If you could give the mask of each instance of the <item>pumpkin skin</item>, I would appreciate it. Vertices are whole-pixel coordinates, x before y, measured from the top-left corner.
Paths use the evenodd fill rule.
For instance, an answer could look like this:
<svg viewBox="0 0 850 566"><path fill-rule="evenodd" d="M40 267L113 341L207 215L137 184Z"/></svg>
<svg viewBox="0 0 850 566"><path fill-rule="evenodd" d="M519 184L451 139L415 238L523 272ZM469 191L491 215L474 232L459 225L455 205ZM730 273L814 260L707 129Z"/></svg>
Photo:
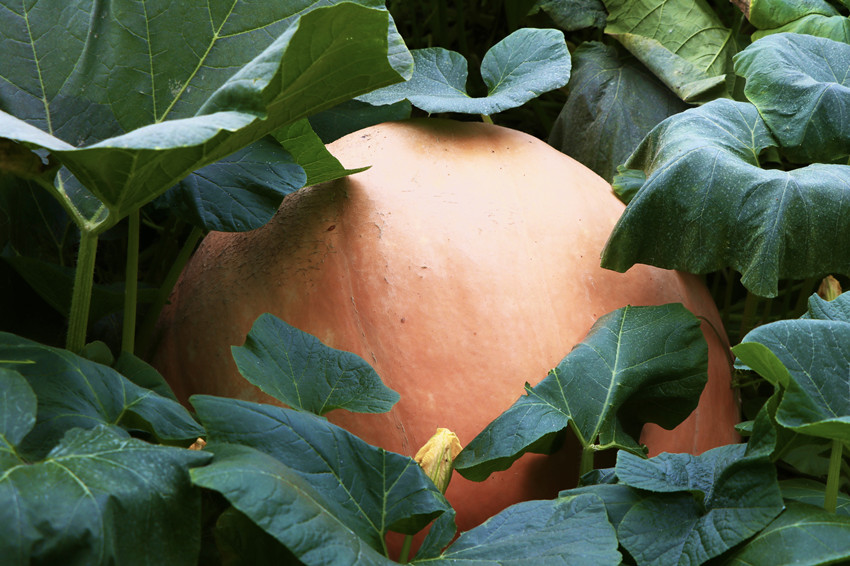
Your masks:
<svg viewBox="0 0 850 566"><path fill-rule="evenodd" d="M287 197L275 217L265 227L243 234L210 233L187 266L162 317L160 342L153 361L183 401L194 392L274 402L238 375L229 346L242 344L256 317L268 311L333 347L363 356L402 398L388 414L368 415L334 411L327 415L332 422L385 449L412 456L439 427L450 428L465 444L523 394L525 382L536 384L582 339L598 317L623 306L681 302L704 320L703 331L709 345L709 382L693 415L672 432L647 425L642 439L654 454L664 451L697 453L740 440L734 430L739 411L730 384L730 361L719 315L707 290L694 276L640 265L623 274L601 269L599 255L624 207L604 180L566 155L524 133L488 124L427 119L382 124L353 133L329 145L329 149L348 169L370 165L370 169L343 179L305 189ZM458 512L459 530L468 530L509 505L523 500L555 497L559 490L575 485L579 460L573 445L551 456L525 455L508 470L477 484L454 474L446 496Z"/></svg>

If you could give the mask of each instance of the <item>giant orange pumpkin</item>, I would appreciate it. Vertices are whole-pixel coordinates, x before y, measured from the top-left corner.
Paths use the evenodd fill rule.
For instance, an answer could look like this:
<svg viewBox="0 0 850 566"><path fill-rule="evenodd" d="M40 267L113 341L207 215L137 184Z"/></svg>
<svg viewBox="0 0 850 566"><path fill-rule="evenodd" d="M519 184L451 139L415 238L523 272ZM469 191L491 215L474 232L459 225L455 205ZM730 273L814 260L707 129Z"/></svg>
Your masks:
<svg viewBox="0 0 850 566"><path fill-rule="evenodd" d="M238 375L229 346L241 345L255 318L268 311L336 348L355 352L372 364L387 385L401 394L401 401L387 414L367 415L333 411L330 420L383 448L412 456L439 427L450 428L466 443L522 395L525 382L537 383L581 340L599 316L623 306L680 302L709 322L702 325L710 348L709 383L693 416L674 431L644 430L644 440L652 451L697 452L736 441L737 412L721 321L706 288L693 276L640 265L623 274L600 269L600 252L623 208L606 182L580 164L527 134L492 125L427 119L384 124L353 133L328 146L345 167L372 167L348 178L308 188L287 197L276 216L265 227L245 234L210 233L186 268L161 321L162 339L154 361L182 399L197 392L268 401L264 395ZM509 469L477 485L455 474L446 496L457 510L460 530L469 529L510 504L526 499L552 497L575 482L578 464L574 450L564 450L553 456L526 455Z"/></svg>

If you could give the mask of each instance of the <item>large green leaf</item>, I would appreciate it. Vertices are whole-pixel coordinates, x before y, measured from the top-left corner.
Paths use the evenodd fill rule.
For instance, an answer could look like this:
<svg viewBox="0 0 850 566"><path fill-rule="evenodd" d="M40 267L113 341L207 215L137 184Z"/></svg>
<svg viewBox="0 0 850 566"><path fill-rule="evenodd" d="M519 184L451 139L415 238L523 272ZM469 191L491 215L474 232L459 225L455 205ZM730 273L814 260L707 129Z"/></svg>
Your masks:
<svg viewBox="0 0 850 566"><path fill-rule="evenodd" d="M684 101L691 103L704 102L720 96L729 96L733 87L732 56L741 48L734 31L725 27L705 0L603 0L609 14L605 32L614 37Z"/></svg>
<svg viewBox="0 0 850 566"><path fill-rule="evenodd" d="M291 407L321 415L335 409L371 413L387 412L399 400L399 395L384 385L375 371L367 362L355 354L335 349L325 345L317 338L294 327L266 312L256 320L246 338L244 346L232 346L233 357L241 374L260 389Z"/></svg>
<svg viewBox="0 0 850 566"><path fill-rule="evenodd" d="M285 546L302 562L309 565L334 565L347 566L353 564L375 565L392 564L379 550L380 546L374 536L366 541L358 529L351 526L333 492L324 492L296 471L277 459L251 447L232 444L209 444L207 448L216 455L211 465L191 470L194 484L223 493L233 506Z"/></svg>
<svg viewBox="0 0 850 566"><path fill-rule="evenodd" d="M0 470L4 470L13 465L20 463L21 459L17 452L17 447L34 426L37 407L37 398L25 378L15 371L8 369L0 368Z"/></svg>
<svg viewBox="0 0 850 566"><path fill-rule="evenodd" d="M346 2L278 3L262 11L243 1L226 9L211 9L200 1L152 7L126 1L104 5L79 0L67 3L64 11L36 6L24 13L20 5L7 8L0 20L0 34L16 45L12 57L17 63L0 90L0 130L6 138L22 142L29 147L46 149L112 212L111 223L160 194L193 171L214 162L289 123L373 89L397 81L410 71L409 54L397 34L389 30L387 11ZM56 190L61 199L71 199L74 188L69 175L59 175ZM90 217L98 213L89 205L85 211ZM199 24L188 24L206 13Z"/></svg>
<svg viewBox="0 0 850 566"><path fill-rule="evenodd" d="M779 142L783 153L791 159L801 163L841 161L846 164L850 155L850 122L843 117L850 115L850 45L807 35L785 33L768 36L754 43L735 57L735 71L746 78L745 95L756 107L768 127Z"/></svg>
<svg viewBox="0 0 850 566"><path fill-rule="evenodd" d="M850 247L829 245L833 242L850 241L850 224L845 221L850 209L850 166L816 164L790 171L760 168L758 154L776 144L754 105L719 99L676 115L659 124L641 144L626 165L645 174L646 179L619 220L603 252L602 266L622 272L638 262L700 274L731 266L742 274L742 283L755 294L767 297L776 296L778 279L816 276L827 272L850 273Z"/></svg>
<svg viewBox="0 0 850 566"><path fill-rule="evenodd" d="M0 553L4 565L51 564L196 564L200 545L200 494L190 485L188 468L208 462L209 454L177 448L152 445L129 437L120 429L102 425L89 430L72 429L42 462L5 464L0 475L0 520L4 526L0 534Z"/></svg>
<svg viewBox="0 0 850 566"><path fill-rule="evenodd" d="M773 33L789 32L819 36L847 43L850 39L850 19L841 15L832 5L822 0L751 0L749 8L748 21L759 30L752 34L754 40Z"/></svg>
<svg viewBox="0 0 850 566"><path fill-rule="evenodd" d="M808 478L794 478L781 481L780 486L783 498L813 505L823 510L826 488L825 484L819 482ZM850 519L850 495L843 493L838 493L836 509L837 514L846 516Z"/></svg>
<svg viewBox="0 0 850 566"><path fill-rule="evenodd" d="M560 28L569 31L574 31L590 27L599 28L604 27L607 16L602 0L536 0L532 12L543 9Z"/></svg>
<svg viewBox="0 0 850 566"><path fill-rule="evenodd" d="M699 565L733 547L761 530L783 510L783 504L774 467L767 459L744 459L746 445L730 445L713 449L698 456L665 453L648 460L621 451L618 455L616 473L620 483L654 493L631 507L620 523L618 529L619 540L639 565Z"/></svg>
<svg viewBox="0 0 850 566"><path fill-rule="evenodd" d="M30 286L43 299L60 314L69 317L75 274L75 270L71 267L42 259L25 255L8 246L0 252L0 258L9 264ZM92 289L91 304L89 318L92 324L110 314L118 312L123 308L125 288L124 284L95 284ZM143 284L137 294L137 304L146 304L155 301L158 289ZM30 227L30 222L23 222ZM20 218L26 218L22 213Z"/></svg>
<svg viewBox="0 0 850 566"><path fill-rule="evenodd" d="M128 429L144 430L163 440L188 440L203 435L203 429L194 421L185 408L175 401L138 386L109 367L93 362L62 349L49 347L6 333L0 333L0 368L15 370L25 377L38 398L38 419L35 427L20 446L29 454L42 457L73 427L91 428L100 424L115 424Z"/></svg>
<svg viewBox="0 0 850 566"><path fill-rule="evenodd" d="M812 299L815 309L809 311L809 318L778 321L758 327L744 337L742 344L754 342L765 346L788 371L788 380L784 387L782 399L776 411L776 421L782 426L807 435L840 440L850 445L850 346L850 318L841 318L838 314L850 304L850 293L844 293L835 300L840 302L830 309L820 305L823 299ZM836 318L820 319L818 313L825 313Z"/></svg>
<svg viewBox="0 0 850 566"><path fill-rule="evenodd" d="M627 512L636 504L650 495L645 492L620 483L602 483L582 486L560 492L559 497L572 496L586 494L592 494L602 499L605 505L609 521L616 530ZM616 481L616 476L612 479Z"/></svg>
<svg viewBox="0 0 850 566"><path fill-rule="evenodd" d="M212 465L196 472L195 480L206 486L223 492L235 506L285 544L304 561L301 552L285 541L287 529L296 529L307 509L317 510L316 504L327 511L327 519L354 533L348 538L356 548L370 547L381 552L384 547L384 536L388 530L411 534L419 531L433 519L450 509L445 499L414 460L370 445L344 430L313 414L274 406L206 396L192 396L191 401L207 430L209 440L220 448L209 447L217 456ZM312 552L313 547L325 544L321 537L311 536L303 552ZM293 506L289 519L274 514L281 505ZM312 492L303 497L299 492L302 485L309 485ZM221 446L228 443L243 445L222 451ZM236 473L226 471L232 464L245 472ZM307 524L302 526L313 534L317 530ZM269 470L267 479L262 481L263 469ZM273 530L265 526L281 520Z"/></svg>
<svg viewBox="0 0 850 566"><path fill-rule="evenodd" d="M409 101L404 100L393 104L377 106L356 99L341 103L335 107L309 117L309 123L323 143L330 143L343 136L370 126L386 122L406 119L411 116L412 107Z"/></svg>
<svg viewBox="0 0 850 566"><path fill-rule="evenodd" d="M568 82L570 74L570 56L563 35L559 30L525 28L516 31L492 47L481 61L481 74L488 90L487 97L471 98L466 91L468 72L466 58L461 54L441 48L427 48L413 51L414 63L413 76L406 82L390 86L360 97L364 101L377 105L391 104L406 99L415 106L429 113L452 112L489 115L519 106L545 92L561 87Z"/></svg>
<svg viewBox="0 0 850 566"><path fill-rule="evenodd" d="M707 347L700 329L700 321L679 303L654 307L625 307L601 317L586 336L544 380L534 387L526 385L526 394L468 444L455 461L455 468L467 478L481 481L495 471L506 469L525 452L548 452L557 435L570 427L586 449L622 448L643 454L638 438L644 422L654 422L671 429L686 418L695 407L707 378Z"/></svg>
<svg viewBox="0 0 850 566"><path fill-rule="evenodd" d="M231 506L220 515L216 522L214 532L216 549L220 555L222 564L229 566L256 566L261 564L295 566L302 564L286 547L251 520L247 516Z"/></svg>
<svg viewBox="0 0 850 566"><path fill-rule="evenodd" d="M605 506L599 498L589 493L550 500L524 502L510 507L478 527L464 533L438 557L413 561L416 564L461 565L470 564L492 566L507 564L519 566L536 566L542 564L562 564L595 566L619 564L622 557L617 550L618 544L614 529L607 519Z"/></svg>
<svg viewBox="0 0 850 566"><path fill-rule="evenodd" d="M750 566L764 563L765 559L774 564L816 565L831 564L845 564L850 558L850 517L836 515L813 506L801 503L789 502L786 510L760 532L751 540L728 556L724 564L728 566Z"/></svg>
<svg viewBox="0 0 850 566"><path fill-rule="evenodd" d="M582 163L610 182L614 177L618 165L625 161L651 129L664 119L688 107L630 56L622 56L614 47L595 42L584 42L572 54L573 66L568 98L550 133L549 143Z"/></svg>
<svg viewBox="0 0 850 566"><path fill-rule="evenodd" d="M312 118L310 121L302 119L276 131L272 135L287 151L291 152L294 159L304 170L307 176L306 185L312 185L332 180L364 170L364 168L350 170L344 168L338 160L328 151L322 138L311 128ZM348 123L341 116L337 126L344 128ZM334 109L319 114L332 113ZM359 103L355 99L348 103ZM346 104L338 105L335 109Z"/></svg>
<svg viewBox="0 0 850 566"><path fill-rule="evenodd" d="M303 168L271 137L266 137L193 173L164 194L164 204L183 219L206 231L242 232L259 228L268 222L277 210L284 196L304 186L307 181L307 176Z"/></svg>

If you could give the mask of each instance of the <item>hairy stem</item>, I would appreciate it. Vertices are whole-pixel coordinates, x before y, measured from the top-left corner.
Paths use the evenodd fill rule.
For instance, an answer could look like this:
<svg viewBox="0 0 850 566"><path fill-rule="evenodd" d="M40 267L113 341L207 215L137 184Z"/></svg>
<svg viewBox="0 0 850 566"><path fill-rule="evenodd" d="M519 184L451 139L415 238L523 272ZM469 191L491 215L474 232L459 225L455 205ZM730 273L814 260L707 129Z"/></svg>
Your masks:
<svg viewBox="0 0 850 566"><path fill-rule="evenodd" d="M98 238L97 234L86 230L81 230L80 239L71 305L69 316L69 323L66 341L66 348L75 353L81 351L85 344L93 283Z"/></svg>
<svg viewBox="0 0 850 566"><path fill-rule="evenodd" d="M592 445L588 445L583 447L582 454L580 462L579 477L580 477L594 469L594 460L595 450Z"/></svg>

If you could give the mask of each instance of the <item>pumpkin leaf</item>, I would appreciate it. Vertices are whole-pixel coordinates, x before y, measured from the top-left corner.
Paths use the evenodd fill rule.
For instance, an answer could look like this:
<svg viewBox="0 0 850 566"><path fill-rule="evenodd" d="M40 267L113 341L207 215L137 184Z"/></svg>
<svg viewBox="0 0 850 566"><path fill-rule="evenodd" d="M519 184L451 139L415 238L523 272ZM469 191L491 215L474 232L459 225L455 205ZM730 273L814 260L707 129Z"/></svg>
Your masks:
<svg viewBox="0 0 850 566"><path fill-rule="evenodd" d="M101 424L112 424L135 430L144 430L163 440L193 440L204 434L203 429L194 421L185 408L175 401L138 386L111 368L75 355L66 350L46 346L6 333L0 333L0 367L17 371L24 377L38 398L38 417L34 428L21 443L21 448L31 457L41 457L57 444L69 429L79 427L88 429Z"/></svg>
<svg viewBox="0 0 850 566"><path fill-rule="evenodd" d="M375 371L367 362L355 354L330 348L317 338L294 327L267 312L257 319L248 334L244 346L232 346L233 357L240 372L249 381L271 396L293 408L321 415L335 409L372 413L387 412L398 401L399 395L384 385Z"/></svg>
<svg viewBox="0 0 850 566"><path fill-rule="evenodd" d="M4 470L21 461L16 448L35 425L37 405L37 400L35 394L23 376L14 370L0 368L0 470Z"/></svg>
<svg viewBox="0 0 850 566"><path fill-rule="evenodd" d="M779 279L815 276L825 272L850 273L850 248L826 246L822 242L850 241L850 224L844 222L850 202L850 167L818 164L788 171L759 168L759 152L776 144L754 105L726 100L717 100L676 115L659 124L640 145L625 166L644 172L647 181L640 187L614 229L603 252L602 266L622 273L637 262L702 274L730 266L742 274L742 283L755 295L776 297Z"/></svg>
<svg viewBox="0 0 850 566"><path fill-rule="evenodd" d="M307 180L306 171L272 138L266 137L195 172L181 181L164 195L164 205L172 209L184 220L206 231L241 232L259 228L268 222L277 210L284 196L304 186Z"/></svg>
<svg viewBox="0 0 850 566"><path fill-rule="evenodd" d="M385 533L390 530L407 534L416 533L438 516L451 509L445 499L413 459L374 447L318 416L305 412L236 400L197 395L190 399L207 431L208 448L217 455L211 465L193 472L194 482L223 493L234 506L283 543L302 560L310 552L328 552L324 538L315 536L322 524L345 537L345 547L365 552L366 546L382 553ZM304 523L306 516L317 516L318 524ZM288 536L301 541L297 545Z"/></svg>
<svg viewBox="0 0 850 566"><path fill-rule="evenodd" d="M311 127L311 122L306 119L302 119L276 131L272 135L283 147L287 151L291 153L295 161L303 168L307 178L303 185L313 185L335 179L364 170L364 168L350 170L344 168L336 158L325 148L325 143Z"/></svg>
<svg viewBox="0 0 850 566"><path fill-rule="evenodd" d="M396 121L410 118L412 109L410 102L405 100L393 104L377 106L372 105L357 99L353 99L342 103L332 108L309 117L309 124L324 144L330 143L346 135L370 126L390 121Z"/></svg>
<svg viewBox="0 0 850 566"><path fill-rule="evenodd" d="M512 506L472 530L465 532L437 558L413 562L417 564L433 563L449 565L476 564L497 566L506 563L529 566L556 563L593 566L620 563L622 557L617 550L618 545L615 531L607 519L605 507L601 499L591 493L548 500L523 502Z"/></svg>
<svg viewBox="0 0 850 566"><path fill-rule="evenodd" d="M679 303L652 307L625 307L599 318L588 334L543 381L534 387L526 386L526 394L468 444L455 461L455 468L466 478L481 481L495 471L505 470L525 452L548 452L557 436L569 426L586 449L622 448L643 454L638 438L644 423L654 422L671 429L686 418L695 407L707 378L707 348L698 320Z"/></svg>
<svg viewBox="0 0 850 566"><path fill-rule="evenodd" d="M569 85L569 95L550 132L549 143L587 166L609 182L614 178L617 166L625 161L649 131L664 119L688 107L629 55L622 57L614 47L595 42L583 42L572 54L572 75Z"/></svg>
<svg viewBox="0 0 850 566"><path fill-rule="evenodd" d="M368 91L395 82L410 72L409 54L389 21L387 11L342 1L328 7L283 1L266 10L255 10L239 5L226 12L209 11L203 2L184 2L153 14L135 9L136 4L126 0L106 6L77 0L60 10L38 9L25 13L7 5L0 33L14 44L15 71L8 74L0 98L4 111L0 115L2 136L33 149L45 149L71 173L60 172L54 194L68 206L85 214L90 222L106 222L101 204L111 213L110 224L161 194L195 170L213 163L287 124ZM185 26L193 13L210 13L209 25Z"/></svg>
<svg viewBox="0 0 850 566"><path fill-rule="evenodd" d="M783 506L774 466L764 458L744 458L746 446L742 444L719 447L699 455L664 453L647 460L623 451L618 453L616 473L620 483L654 493L631 507L620 523L618 529L619 541L640 565L698 565L726 551L757 533L772 521L782 511Z"/></svg>
<svg viewBox="0 0 850 566"><path fill-rule="evenodd" d="M200 547L200 493L190 485L188 468L208 462L210 454L177 448L152 445L127 436L126 432L111 426L99 425L89 430L71 429L42 462L5 462L0 474L0 519L6 527L0 533L0 553L4 558L4 564L23 565L34 563L91 564L148 564L152 562L174 564L196 564Z"/></svg>
<svg viewBox="0 0 850 566"><path fill-rule="evenodd" d="M558 497L575 496L585 494L592 494L600 498L604 502L609 522L616 530L627 512L636 504L648 496L646 492L618 483L599 484L582 486L561 492Z"/></svg>
<svg viewBox="0 0 850 566"><path fill-rule="evenodd" d="M850 45L823 38L804 35L783 33L768 36L754 43L735 57L735 71L746 79L745 95L758 109L760 115L779 143L783 154L793 161L802 163L847 161L850 156L850 124L838 117L850 115Z"/></svg>
<svg viewBox="0 0 850 566"><path fill-rule="evenodd" d="M732 57L740 47L735 33L724 26L717 15L704 0L604 0L608 15L605 33L615 38L649 69L681 99L689 103L705 102L720 96L729 96L733 86Z"/></svg>
<svg viewBox="0 0 850 566"><path fill-rule="evenodd" d="M67 317L70 309L75 270L71 267L20 253L9 244L0 253L0 257L9 265L52 307L59 313ZM93 323L110 314L121 311L123 305L125 288L122 283L116 284L93 284L90 313L90 319ZM137 297L137 304L145 304L155 301L157 290L151 287L140 286Z"/></svg>
<svg viewBox="0 0 850 566"><path fill-rule="evenodd" d="M839 440L850 445L850 374L846 370L850 365L850 351L847 346L850 341L850 319L827 319L807 318L794 320L781 320L758 327L744 337L743 343L757 342L768 348L787 370L789 379L784 388L782 399L776 411L776 421L782 426L807 435ZM839 311L850 298L850 293L839 296L841 304L831 312Z"/></svg>
<svg viewBox="0 0 850 566"><path fill-rule="evenodd" d="M823 510L825 497L826 485L820 482L806 478L795 478L791 479L780 481L780 488L784 499L796 501L816 506ZM844 493L839 492L837 497L836 514L850 517L850 496Z"/></svg>
<svg viewBox="0 0 850 566"><path fill-rule="evenodd" d="M216 522L214 531L215 539L215 545L221 557L221 563L230 566L255 566L261 564L302 565L290 550L235 508L231 506L221 513Z"/></svg>
<svg viewBox="0 0 850 566"><path fill-rule="evenodd" d="M570 57L562 31L557 30L524 28L514 32L491 48L481 61L481 74L488 90L487 96L475 98L468 95L466 89L468 75L467 62L463 55L441 48L427 48L412 51L414 62L414 74L408 81L389 86L359 97L363 101L376 105L392 104L406 99L413 105L429 113L453 112L490 115L519 106L545 92L559 88L568 82L570 74Z"/></svg>
<svg viewBox="0 0 850 566"><path fill-rule="evenodd" d="M532 13L542 9L561 29L568 31L574 31L590 27L597 28L604 27L607 16L605 8L601 0L536 0Z"/></svg>
<svg viewBox="0 0 850 566"><path fill-rule="evenodd" d="M331 493L322 492L306 478L277 459L254 448L232 444L210 444L206 447L216 455L211 465L192 470L192 480L197 485L220 492L239 511L281 543L304 564L348 565L352 564L383 565L393 563L379 552L375 533L366 541L360 531L366 528L379 529L381 524L353 527L337 513L340 506Z"/></svg>
<svg viewBox="0 0 850 566"><path fill-rule="evenodd" d="M752 36L754 41L771 34L785 32L812 35L832 39L836 41L850 42L850 20L842 15L830 4L821 0L808 0L804 2L781 0L771 0L767 2L761 1L750 2L748 21L758 29Z"/></svg>
<svg viewBox="0 0 850 566"><path fill-rule="evenodd" d="M781 557L784 564L834 564L846 562L850 555L850 518L830 513L813 506L791 501L782 513L752 539L729 555L724 563L730 566L746 566L762 563L765 557Z"/></svg>

